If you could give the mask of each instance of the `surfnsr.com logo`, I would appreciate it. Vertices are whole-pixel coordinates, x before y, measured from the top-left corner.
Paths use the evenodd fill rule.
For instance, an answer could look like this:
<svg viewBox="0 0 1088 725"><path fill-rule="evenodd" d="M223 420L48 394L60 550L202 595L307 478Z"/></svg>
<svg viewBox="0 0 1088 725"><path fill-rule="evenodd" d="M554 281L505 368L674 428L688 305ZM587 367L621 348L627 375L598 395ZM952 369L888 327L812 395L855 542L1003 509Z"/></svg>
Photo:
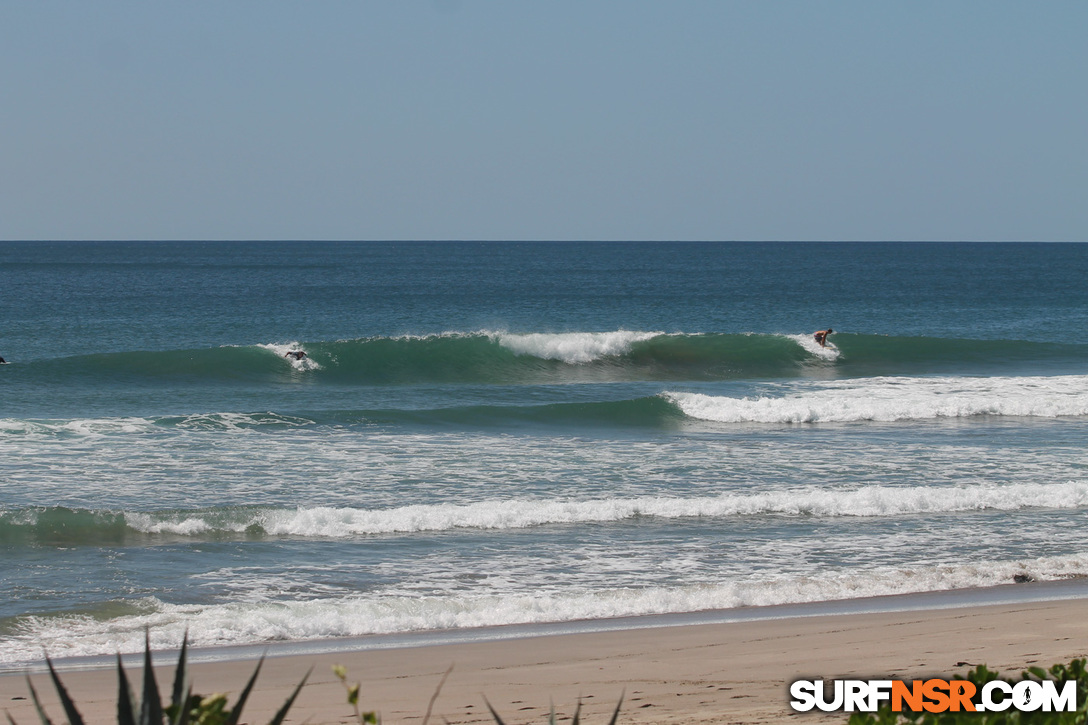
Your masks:
<svg viewBox="0 0 1088 725"><path fill-rule="evenodd" d="M965 711L986 711L1001 712L1012 708L1021 712L1076 712L1076 681L1026 680L1013 684L999 680L990 681L979 687L967 680L935 679L922 680L797 680L790 685L791 707L797 712L807 712L816 709L823 711L875 712L886 702L893 712L923 712L935 713Z"/></svg>

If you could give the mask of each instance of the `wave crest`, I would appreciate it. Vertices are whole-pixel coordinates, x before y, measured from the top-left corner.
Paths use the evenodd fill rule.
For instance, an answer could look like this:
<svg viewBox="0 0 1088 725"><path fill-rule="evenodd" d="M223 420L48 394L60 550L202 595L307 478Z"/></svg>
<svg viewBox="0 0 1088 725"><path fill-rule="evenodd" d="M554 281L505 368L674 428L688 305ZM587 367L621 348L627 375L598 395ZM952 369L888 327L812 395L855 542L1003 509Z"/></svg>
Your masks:
<svg viewBox="0 0 1088 725"><path fill-rule="evenodd" d="M557 360L570 364L582 364L629 353L635 343L646 341L665 334L660 332L639 332L618 331L599 333L574 333L556 334L538 333L526 334L494 333L490 334L503 347L519 355L528 355L542 359Z"/></svg>
<svg viewBox="0 0 1088 725"><path fill-rule="evenodd" d="M483 330L479 331L306 342L276 342L191 350L136 351L88 355L29 363L20 374L45 374L52 380L94 378L215 380L277 383L297 382L301 374L309 381L372 385L433 382L511 383L596 382L650 380L727 380L809 376L814 369L831 368L845 375L869 376L974 370L1023 364L1080 370L1088 346L973 340L953 340L836 333L834 343L821 348L809 334L703 333L616 330L604 332L523 333ZM307 357L298 361L284 356L293 349L305 350Z"/></svg>
<svg viewBox="0 0 1088 725"><path fill-rule="evenodd" d="M1043 377L947 378L876 378L822 383L818 389L792 392L776 397L771 396L738 398L681 392L666 392L661 395L690 418L723 423L842 423L868 421L884 422L946 418L963 418L986 415L1054 418L1088 416L1088 375Z"/></svg>
<svg viewBox="0 0 1088 725"><path fill-rule="evenodd" d="M928 487L867 486L849 491L810 487L761 493L685 498L647 497L583 500L493 500L467 504L423 504L384 509L316 506L291 509L244 507L190 511L133 512L99 511L53 507L0 512L0 541L22 540L43 543L95 543L164 536L209 539L274 536L314 538L350 538L359 536L473 529L516 529L558 524L584 524L617 522L647 516L663 518L761 516L884 517L991 509L1009 511L1032 508L1074 509L1088 507L1088 481L1069 481L1063 483Z"/></svg>

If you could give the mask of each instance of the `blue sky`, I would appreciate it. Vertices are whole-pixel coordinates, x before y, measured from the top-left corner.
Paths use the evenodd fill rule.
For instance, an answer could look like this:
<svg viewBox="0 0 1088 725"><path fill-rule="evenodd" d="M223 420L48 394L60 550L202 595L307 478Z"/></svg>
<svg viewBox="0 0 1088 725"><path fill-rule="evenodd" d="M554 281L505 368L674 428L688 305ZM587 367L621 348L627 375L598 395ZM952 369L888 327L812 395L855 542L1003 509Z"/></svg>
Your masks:
<svg viewBox="0 0 1088 725"><path fill-rule="evenodd" d="M40 0L0 4L0 239L1039 240L1088 242L1088 2L984 2L594 1L432 0L291 2L57 2Z"/></svg>

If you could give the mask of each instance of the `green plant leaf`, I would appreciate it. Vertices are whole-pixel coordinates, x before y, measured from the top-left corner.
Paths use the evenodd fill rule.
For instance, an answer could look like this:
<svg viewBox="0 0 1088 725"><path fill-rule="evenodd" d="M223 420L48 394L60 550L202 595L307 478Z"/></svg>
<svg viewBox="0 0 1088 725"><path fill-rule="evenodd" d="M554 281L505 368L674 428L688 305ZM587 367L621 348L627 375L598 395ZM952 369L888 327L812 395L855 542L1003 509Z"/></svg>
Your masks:
<svg viewBox="0 0 1088 725"><path fill-rule="evenodd" d="M184 633L173 683L171 703L175 716L171 718L171 725L180 725L183 719L188 719L187 699L190 691L187 663L187 629Z"/></svg>
<svg viewBox="0 0 1088 725"><path fill-rule="evenodd" d="M236 704L231 710L227 721L227 725L236 725L239 719L244 706L254 685L264 660L264 654L258 662L256 667L245 687L239 696Z"/></svg>
<svg viewBox="0 0 1088 725"><path fill-rule="evenodd" d="M614 712L609 722L609 725L614 725L617 721L618 717L625 695L625 691L621 693L621 696L617 704Z"/></svg>
<svg viewBox="0 0 1088 725"><path fill-rule="evenodd" d="M572 721L572 725L580 725L580 713L582 705L581 697L579 697L574 715Z"/></svg>
<svg viewBox="0 0 1088 725"><path fill-rule="evenodd" d="M427 709L422 722L422 725L427 725L429 720L435 703L448 677L452 671L454 665L452 663L445 672L439 682L429 701Z"/></svg>
<svg viewBox="0 0 1088 725"><path fill-rule="evenodd" d="M32 698L34 704L42 724L43 725L52 725L51 721L46 714L35 689L34 688L29 676L28 674L26 677L27 682Z"/></svg>
<svg viewBox="0 0 1088 725"><path fill-rule="evenodd" d="M495 721L499 725L505 725L504 721L501 718L492 706L485 696L484 699L487 706L491 714Z"/></svg>
<svg viewBox="0 0 1088 725"><path fill-rule="evenodd" d="M129 682L122 665L122 659L119 652L117 658L118 682L117 719L118 725L136 725L136 706L133 701L131 689Z"/></svg>
<svg viewBox="0 0 1088 725"><path fill-rule="evenodd" d="M152 664L149 630L145 630L145 649L143 687L140 710L139 725L162 725L164 718L159 691Z"/></svg>
<svg viewBox="0 0 1088 725"><path fill-rule="evenodd" d="M78 711L56 672L50 658L46 655L45 659L55 688L69 721L70 725L85 725L81 715Z"/></svg>
<svg viewBox="0 0 1088 725"><path fill-rule="evenodd" d="M14 720L10 714L10 713L5 710L5 714L8 722L11 725L17 725L16 721Z"/></svg>
<svg viewBox="0 0 1088 725"><path fill-rule="evenodd" d="M190 722L192 709L189 704L193 698L193 694L192 687L190 686L183 701L179 704L177 713L174 719L173 725L186 725Z"/></svg>
<svg viewBox="0 0 1088 725"><path fill-rule="evenodd" d="M312 672L312 667L302 679L291 695L269 723L269 725L281 725L294 701Z"/></svg>

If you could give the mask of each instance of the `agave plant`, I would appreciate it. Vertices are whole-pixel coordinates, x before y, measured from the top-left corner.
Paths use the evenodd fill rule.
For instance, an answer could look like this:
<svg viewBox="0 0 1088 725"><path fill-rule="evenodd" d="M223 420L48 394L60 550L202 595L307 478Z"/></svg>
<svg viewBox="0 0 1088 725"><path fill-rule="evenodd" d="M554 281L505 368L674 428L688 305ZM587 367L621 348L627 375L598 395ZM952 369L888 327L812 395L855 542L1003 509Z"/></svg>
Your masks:
<svg viewBox="0 0 1088 725"><path fill-rule="evenodd" d="M139 701L134 697L119 654L117 658L118 678L117 725L236 725L263 663L262 657L234 706L228 709L226 695L201 696L193 693L187 665L187 634L183 639L173 684L171 702L167 707L163 706L152 666L149 636L145 634L145 649L142 693ZM50 658L45 656L49 672L70 725L86 725L57 673ZM268 724L281 725L310 674L309 671ZM42 725L52 725L28 676L27 681L31 696ZM8 720L11 725L17 725L9 713Z"/></svg>

